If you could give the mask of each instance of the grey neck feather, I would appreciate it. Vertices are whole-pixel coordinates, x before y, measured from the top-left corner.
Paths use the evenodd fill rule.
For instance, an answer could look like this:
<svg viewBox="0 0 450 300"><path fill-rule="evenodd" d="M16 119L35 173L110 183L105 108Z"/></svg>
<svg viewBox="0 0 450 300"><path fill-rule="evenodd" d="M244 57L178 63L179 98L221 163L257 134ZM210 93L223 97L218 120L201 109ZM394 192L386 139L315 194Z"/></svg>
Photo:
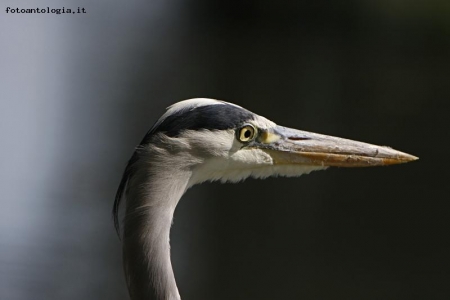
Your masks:
<svg viewBox="0 0 450 300"><path fill-rule="evenodd" d="M191 173L185 169L183 170L180 163L176 163L177 167L173 166L163 166L153 159L149 161L145 160L146 155L137 161L135 170L128 183L126 213L124 225L124 237L123 244L124 266L127 281L129 288L131 299L136 300L179 300L180 296L176 284L170 258L169 234L175 208L180 198L186 190Z"/></svg>

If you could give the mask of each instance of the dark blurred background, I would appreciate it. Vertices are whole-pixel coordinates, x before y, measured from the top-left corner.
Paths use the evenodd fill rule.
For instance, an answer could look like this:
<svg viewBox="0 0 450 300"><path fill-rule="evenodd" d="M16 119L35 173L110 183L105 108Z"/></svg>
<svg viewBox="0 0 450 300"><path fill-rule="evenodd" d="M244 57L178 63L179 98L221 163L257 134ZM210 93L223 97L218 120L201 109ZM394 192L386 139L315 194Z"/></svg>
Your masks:
<svg viewBox="0 0 450 300"><path fill-rule="evenodd" d="M450 6L447 0L311 1L105 1L39 1L2 1L0 21L0 120L2 137L0 151L0 299L128 299L121 261L121 244L115 233L111 216L112 201L126 162L146 131L172 102L195 97L211 97L236 103L282 125L389 146L421 157L418 162L386 168L354 169L332 169L299 178L251 180L236 185L206 184L192 188L179 203L171 236L173 264L182 299L450 299L448 146L450 83ZM6 7L85 8L87 14L6 14Z"/></svg>

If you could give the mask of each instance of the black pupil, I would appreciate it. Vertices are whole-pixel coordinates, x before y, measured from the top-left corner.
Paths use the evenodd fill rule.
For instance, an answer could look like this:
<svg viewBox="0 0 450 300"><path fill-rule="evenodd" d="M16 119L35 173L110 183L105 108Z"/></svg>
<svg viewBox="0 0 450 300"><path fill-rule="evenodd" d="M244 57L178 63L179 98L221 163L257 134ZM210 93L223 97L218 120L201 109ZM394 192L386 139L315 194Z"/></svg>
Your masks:
<svg viewBox="0 0 450 300"><path fill-rule="evenodd" d="M245 129L244 136L245 138L249 138L251 135L251 131L249 129Z"/></svg>

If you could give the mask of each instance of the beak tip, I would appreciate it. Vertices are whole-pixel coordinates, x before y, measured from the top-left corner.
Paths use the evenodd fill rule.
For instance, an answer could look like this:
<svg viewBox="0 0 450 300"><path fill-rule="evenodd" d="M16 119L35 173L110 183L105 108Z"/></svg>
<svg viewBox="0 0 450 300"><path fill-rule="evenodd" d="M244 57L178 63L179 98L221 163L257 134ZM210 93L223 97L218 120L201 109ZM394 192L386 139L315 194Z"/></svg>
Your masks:
<svg viewBox="0 0 450 300"><path fill-rule="evenodd" d="M385 158L384 161L384 165L401 164L410 162L415 161L419 159L419 157L405 153L402 152L394 158Z"/></svg>
<svg viewBox="0 0 450 300"><path fill-rule="evenodd" d="M419 157L414 156L409 154L408 153L405 161L405 162L409 162L419 160Z"/></svg>

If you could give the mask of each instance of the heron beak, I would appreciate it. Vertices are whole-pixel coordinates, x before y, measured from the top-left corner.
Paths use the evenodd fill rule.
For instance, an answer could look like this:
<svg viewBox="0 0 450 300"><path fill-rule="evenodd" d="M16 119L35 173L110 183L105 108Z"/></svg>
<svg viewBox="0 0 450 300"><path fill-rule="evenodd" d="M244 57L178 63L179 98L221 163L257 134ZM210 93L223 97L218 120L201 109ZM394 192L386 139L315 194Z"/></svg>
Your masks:
<svg viewBox="0 0 450 300"><path fill-rule="evenodd" d="M416 160L419 158L409 154L401 152L385 146L380 146L336 137L319 134L278 126L270 131L262 131L256 142L258 147L266 152L272 157L274 164L281 165L295 165L299 164L306 165L328 166L349 167L360 167L381 166L404 163Z"/></svg>

